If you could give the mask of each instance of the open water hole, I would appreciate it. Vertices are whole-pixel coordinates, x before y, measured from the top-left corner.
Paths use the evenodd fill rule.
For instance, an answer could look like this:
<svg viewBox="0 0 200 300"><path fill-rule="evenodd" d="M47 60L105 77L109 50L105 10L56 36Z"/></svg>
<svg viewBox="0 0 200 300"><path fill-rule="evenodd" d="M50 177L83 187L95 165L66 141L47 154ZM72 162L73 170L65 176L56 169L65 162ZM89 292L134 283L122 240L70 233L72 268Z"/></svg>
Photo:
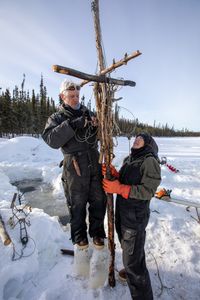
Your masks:
<svg viewBox="0 0 200 300"><path fill-rule="evenodd" d="M27 180L16 181L11 184L15 185L18 188L19 192L24 195L23 196L24 202L34 208L44 209L44 213L45 212L51 216L57 216L59 217L59 221L64 225L66 225L69 221L69 212L66 203L64 195L63 197L63 201L62 199L56 200L56 199L53 195L53 189L50 184L48 184L44 182L40 179L25 179Z"/></svg>

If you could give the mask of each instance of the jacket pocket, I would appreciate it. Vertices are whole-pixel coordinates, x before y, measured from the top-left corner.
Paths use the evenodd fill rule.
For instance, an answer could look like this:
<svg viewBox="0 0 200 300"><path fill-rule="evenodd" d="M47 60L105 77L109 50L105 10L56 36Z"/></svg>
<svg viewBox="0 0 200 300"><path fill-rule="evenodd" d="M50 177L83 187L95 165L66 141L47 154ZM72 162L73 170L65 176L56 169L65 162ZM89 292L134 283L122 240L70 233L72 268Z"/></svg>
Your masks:
<svg viewBox="0 0 200 300"><path fill-rule="evenodd" d="M64 179L68 177L69 175L70 177L75 175L80 176L81 172L80 169L79 168L79 164L77 160L76 159L75 164L73 161L74 157L73 155L69 155L65 157L63 163L63 177ZM77 172L77 169L78 168L79 170ZM75 167L76 167L78 167L76 169Z"/></svg>
<svg viewBox="0 0 200 300"><path fill-rule="evenodd" d="M72 157L73 156L69 155L68 156L64 158L63 163L63 170L65 170L69 171L71 169L72 163Z"/></svg>

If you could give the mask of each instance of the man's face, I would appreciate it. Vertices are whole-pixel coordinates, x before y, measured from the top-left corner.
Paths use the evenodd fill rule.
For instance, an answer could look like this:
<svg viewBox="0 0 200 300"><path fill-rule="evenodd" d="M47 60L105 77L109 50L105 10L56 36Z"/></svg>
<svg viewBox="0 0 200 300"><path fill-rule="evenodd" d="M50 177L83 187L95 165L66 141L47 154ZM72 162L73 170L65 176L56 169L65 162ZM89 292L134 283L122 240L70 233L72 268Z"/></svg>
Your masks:
<svg viewBox="0 0 200 300"><path fill-rule="evenodd" d="M61 95L62 101L63 99L64 104L66 104L70 106L74 109L76 109L78 104L79 104L79 91L75 89L76 90L68 90L64 91Z"/></svg>
<svg viewBox="0 0 200 300"><path fill-rule="evenodd" d="M144 147L145 142L144 141L143 137L141 136L137 136L134 141L133 145L133 149L139 149L143 147Z"/></svg>

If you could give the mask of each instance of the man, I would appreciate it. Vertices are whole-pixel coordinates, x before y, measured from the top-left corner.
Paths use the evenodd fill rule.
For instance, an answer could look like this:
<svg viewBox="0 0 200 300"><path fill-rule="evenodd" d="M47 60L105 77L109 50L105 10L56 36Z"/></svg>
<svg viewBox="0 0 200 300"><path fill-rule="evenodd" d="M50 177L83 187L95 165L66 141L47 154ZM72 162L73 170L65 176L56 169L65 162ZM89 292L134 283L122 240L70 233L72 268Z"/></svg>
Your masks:
<svg viewBox="0 0 200 300"><path fill-rule="evenodd" d="M136 136L130 155L125 160L119 172L111 165L111 173L117 179L112 181L105 179L103 180L104 190L108 193L117 193L116 206L116 228L123 252L123 263L125 268L118 273L121 279L127 280L131 295L133 300L152 300L153 296L149 274L146 266L144 244L145 246L145 238L146 234L145 229L149 221L150 211L149 207L151 198L153 197L158 186L161 180L160 168L157 155L158 151L158 147L153 138L147 132L142 132ZM104 176L105 172L105 166L102 169Z"/></svg>
<svg viewBox="0 0 200 300"><path fill-rule="evenodd" d="M45 142L51 147L56 149L60 148L64 156L62 180L64 190L71 218L71 236L73 244L76 244L79 249L88 249L88 243L86 217L86 206L89 202L89 235L93 238L93 242L96 247L100 249L104 247L104 240L105 236L104 225L104 220L106 205L106 197L101 184L102 177L100 164L98 162L99 157L97 141L97 121L93 113L84 106L79 103L79 99L80 85L70 81L64 80L61 85L60 94L63 103L57 112L50 116L47 122L42 136Z"/></svg>

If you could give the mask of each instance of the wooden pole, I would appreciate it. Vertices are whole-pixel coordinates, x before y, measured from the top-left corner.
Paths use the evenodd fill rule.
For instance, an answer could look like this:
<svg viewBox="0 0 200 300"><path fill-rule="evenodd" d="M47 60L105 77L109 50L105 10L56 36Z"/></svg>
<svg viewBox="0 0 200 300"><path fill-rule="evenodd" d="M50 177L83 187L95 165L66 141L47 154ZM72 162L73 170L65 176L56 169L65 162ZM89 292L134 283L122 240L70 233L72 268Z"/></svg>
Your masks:
<svg viewBox="0 0 200 300"><path fill-rule="evenodd" d="M0 216L0 237L2 241L5 246L9 245L11 243L11 239L5 227L5 224L2 218L1 213Z"/></svg>
<svg viewBox="0 0 200 300"><path fill-rule="evenodd" d="M113 152L113 145L112 132L113 128L112 117L112 101L111 94L109 88L106 83L100 83L99 85L95 83L94 89L94 93L96 101L97 115L99 121L99 125L100 151L100 163L103 159L106 165L108 169L112 160ZM111 256L109 268L108 280L111 287L115 287L115 275L114 270L115 254L114 231L114 219L113 198L113 194L107 194L107 203L108 225L108 244ZM98 57L99 71L99 75L105 68L105 61L101 41L102 41L100 24L99 13L99 0L92 0L92 10L94 18L94 22L96 43L97 53Z"/></svg>
<svg viewBox="0 0 200 300"><path fill-rule="evenodd" d="M114 70L119 67L123 65L126 65L128 61L137 57L142 54L138 49L137 51L136 51L129 55L125 54L123 59L122 59L119 61L115 62L114 58L113 60L113 64L108 67L100 72L100 75L105 75L112 72ZM90 81L88 80L83 80L85 81L81 82L81 86L82 86L88 83Z"/></svg>
<svg viewBox="0 0 200 300"><path fill-rule="evenodd" d="M85 80L81 82L81 86L91 81L102 83L114 84L118 85L127 86L134 86L137 84L133 81L129 80L123 80L107 77L103 74L98 76L81 72L77 70L70 68L58 65L53 65L52 67L53 71L59 73L68 75L76 77L82 79L84 79Z"/></svg>

